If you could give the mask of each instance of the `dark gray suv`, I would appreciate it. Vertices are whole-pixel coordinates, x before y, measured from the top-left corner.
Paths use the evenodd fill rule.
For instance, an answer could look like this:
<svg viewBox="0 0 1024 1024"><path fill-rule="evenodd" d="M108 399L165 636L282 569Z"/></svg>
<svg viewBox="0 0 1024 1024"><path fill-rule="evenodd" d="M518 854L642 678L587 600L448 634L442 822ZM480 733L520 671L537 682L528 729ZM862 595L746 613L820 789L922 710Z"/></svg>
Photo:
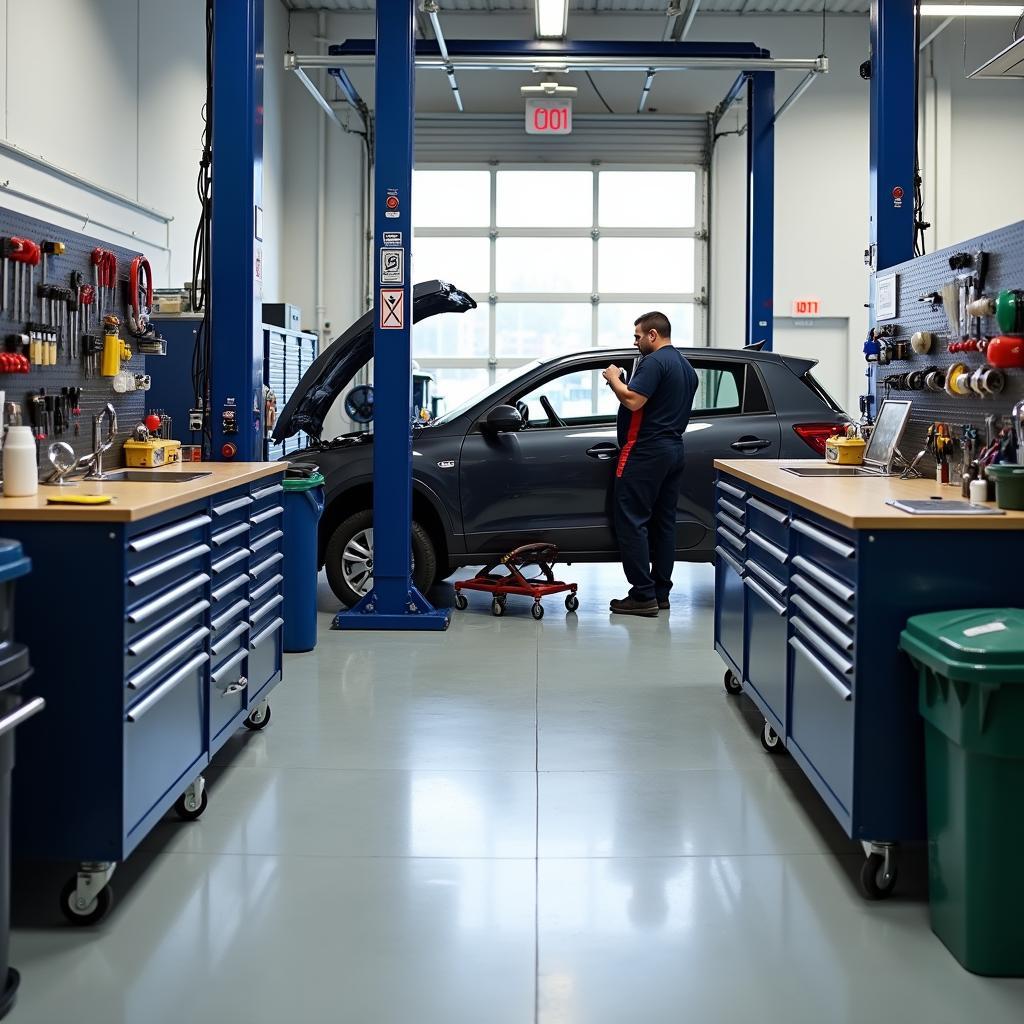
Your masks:
<svg viewBox="0 0 1024 1024"><path fill-rule="evenodd" d="M462 566L488 563L515 546L534 541L553 541L566 561L618 561L611 525L610 496L618 452L615 424L617 402L599 374L610 362L629 367L638 353L629 348L588 350L528 364L462 406L413 429L413 549L415 582L424 591ZM713 461L723 457L804 458L823 455L825 438L846 421L841 409L810 375L815 362L747 349L683 348L701 381L685 439L687 469L677 517L677 558L685 561L713 560ZM274 426L277 442L304 430L313 440L306 449L289 455L289 460L318 463L326 478L326 505L319 534L319 559L338 598L349 606L368 590L372 579L373 433L352 433L328 440L321 439L326 413L373 354L373 316L368 312L325 350L306 373ZM458 313L476 306L471 297L444 282L432 281L414 286L414 322L439 313Z"/></svg>

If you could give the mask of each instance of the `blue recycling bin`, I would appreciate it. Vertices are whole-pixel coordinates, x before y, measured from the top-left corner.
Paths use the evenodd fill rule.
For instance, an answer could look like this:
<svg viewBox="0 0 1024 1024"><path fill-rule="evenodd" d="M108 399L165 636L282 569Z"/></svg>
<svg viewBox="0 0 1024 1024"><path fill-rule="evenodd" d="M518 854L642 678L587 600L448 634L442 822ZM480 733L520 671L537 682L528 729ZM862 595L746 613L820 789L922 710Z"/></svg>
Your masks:
<svg viewBox="0 0 1024 1024"><path fill-rule="evenodd" d="M317 558L318 524L324 508L324 476L316 470L300 477L287 477L284 481L284 528L283 549L285 560L283 592L283 644L285 653L297 653L311 650L316 646L317 630Z"/></svg>

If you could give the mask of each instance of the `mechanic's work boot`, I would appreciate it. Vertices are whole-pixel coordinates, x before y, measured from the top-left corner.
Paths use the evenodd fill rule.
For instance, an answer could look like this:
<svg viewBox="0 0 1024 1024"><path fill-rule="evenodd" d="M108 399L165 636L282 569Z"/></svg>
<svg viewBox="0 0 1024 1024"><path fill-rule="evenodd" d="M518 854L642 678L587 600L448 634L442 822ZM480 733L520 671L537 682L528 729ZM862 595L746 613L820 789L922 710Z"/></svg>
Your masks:
<svg viewBox="0 0 1024 1024"><path fill-rule="evenodd" d="M657 617L659 608L658 602L653 598L646 601L640 601L630 597L610 601L610 609L612 613L635 615L647 617Z"/></svg>
<svg viewBox="0 0 1024 1024"><path fill-rule="evenodd" d="M661 610L670 610L670 602L668 597L663 598L658 598L657 600L658 608Z"/></svg>

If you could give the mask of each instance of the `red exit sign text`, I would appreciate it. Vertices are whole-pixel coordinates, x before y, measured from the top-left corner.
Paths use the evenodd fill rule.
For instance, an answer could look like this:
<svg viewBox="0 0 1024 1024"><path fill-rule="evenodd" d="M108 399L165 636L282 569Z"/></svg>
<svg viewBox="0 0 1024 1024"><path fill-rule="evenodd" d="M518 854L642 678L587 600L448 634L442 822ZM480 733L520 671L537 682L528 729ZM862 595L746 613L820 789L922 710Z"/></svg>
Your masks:
<svg viewBox="0 0 1024 1024"><path fill-rule="evenodd" d="M527 99L525 110L525 129L528 134L561 135L571 134L572 128L572 100L566 99L543 98L545 99Z"/></svg>
<svg viewBox="0 0 1024 1024"><path fill-rule="evenodd" d="M821 310L821 305L820 300L813 298L799 298L792 301L792 316L812 316L819 315Z"/></svg>

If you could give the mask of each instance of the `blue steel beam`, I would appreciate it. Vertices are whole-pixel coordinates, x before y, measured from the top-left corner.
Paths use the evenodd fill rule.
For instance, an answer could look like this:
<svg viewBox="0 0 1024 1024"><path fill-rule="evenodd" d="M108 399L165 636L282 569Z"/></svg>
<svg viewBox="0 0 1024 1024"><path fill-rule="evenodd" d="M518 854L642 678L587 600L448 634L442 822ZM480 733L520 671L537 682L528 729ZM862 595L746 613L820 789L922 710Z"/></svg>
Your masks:
<svg viewBox="0 0 1024 1024"><path fill-rule="evenodd" d="M264 0L219 0L214 6L214 52L212 200L211 254L210 259L212 361L211 409L213 457L249 461L263 461L263 410L262 267ZM223 430L226 409L234 412L235 432Z"/></svg>
<svg viewBox="0 0 1024 1024"><path fill-rule="evenodd" d="M412 457L412 388L411 333L413 319L409 256L412 238L411 194L415 97L414 35L415 31L415 0L391 0L377 5L374 205L374 407L374 579L372 591L349 611L339 613L334 620L337 628L443 630L449 625L450 609L436 610L414 587L411 577Z"/></svg>
<svg viewBox="0 0 1024 1024"><path fill-rule="evenodd" d="M774 72L755 72L750 74L748 90L747 149L748 177L747 186L747 284L746 307L746 345L762 342L764 350L772 350L773 344L774 199Z"/></svg>

